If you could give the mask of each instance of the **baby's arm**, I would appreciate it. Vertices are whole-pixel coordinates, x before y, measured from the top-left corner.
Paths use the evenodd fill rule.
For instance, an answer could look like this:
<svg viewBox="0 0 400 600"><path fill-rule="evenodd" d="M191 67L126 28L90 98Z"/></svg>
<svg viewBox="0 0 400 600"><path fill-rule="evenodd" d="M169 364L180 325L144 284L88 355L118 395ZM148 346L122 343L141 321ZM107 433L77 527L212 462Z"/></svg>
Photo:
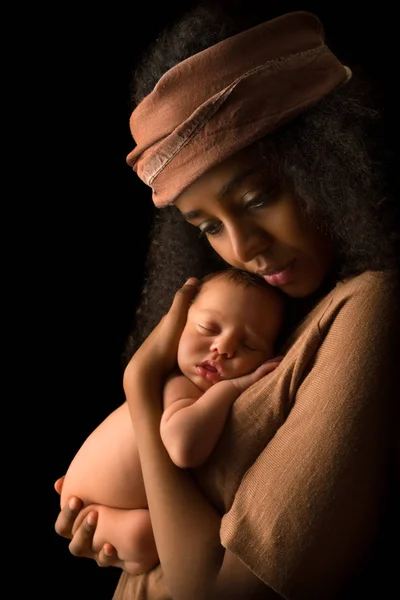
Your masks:
<svg viewBox="0 0 400 600"><path fill-rule="evenodd" d="M171 376L164 386L164 409L160 426L160 432L162 440L173 462L181 468L197 467L204 463L215 447L221 434L232 405L239 395L251 385L276 368L281 360L278 356L263 364L251 373L234 379L219 381L203 393L195 385L182 375Z"/></svg>
<svg viewBox="0 0 400 600"><path fill-rule="evenodd" d="M241 392L228 380L216 383L210 389L203 393L183 375L179 375L167 381L164 392L164 403L166 407L162 416L160 427L161 438L171 458L176 465L182 468L196 467L203 463L212 452L220 436L227 418L230 408Z"/></svg>

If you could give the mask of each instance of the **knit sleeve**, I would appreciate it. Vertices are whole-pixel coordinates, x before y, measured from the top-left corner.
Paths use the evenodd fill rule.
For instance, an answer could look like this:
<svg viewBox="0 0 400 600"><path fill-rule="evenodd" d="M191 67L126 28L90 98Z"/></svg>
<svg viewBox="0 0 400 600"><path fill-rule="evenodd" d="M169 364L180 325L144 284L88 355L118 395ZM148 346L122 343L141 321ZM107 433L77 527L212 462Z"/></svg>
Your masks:
<svg viewBox="0 0 400 600"><path fill-rule="evenodd" d="M261 579L284 598L292 600L336 598L365 560L373 545L379 529L385 496L388 458L388 441L395 382L393 353L398 333L397 299L393 285L378 275L368 274L355 284L345 285L338 292L339 297L319 324L320 344L314 359L297 390L293 407L285 421L245 475L235 495L232 506L222 519L221 543L239 558Z"/></svg>
<svg viewBox="0 0 400 600"><path fill-rule="evenodd" d="M135 576L122 572L113 596L112 600L172 600L172 599L166 587L165 581L161 567L159 565L149 572Z"/></svg>

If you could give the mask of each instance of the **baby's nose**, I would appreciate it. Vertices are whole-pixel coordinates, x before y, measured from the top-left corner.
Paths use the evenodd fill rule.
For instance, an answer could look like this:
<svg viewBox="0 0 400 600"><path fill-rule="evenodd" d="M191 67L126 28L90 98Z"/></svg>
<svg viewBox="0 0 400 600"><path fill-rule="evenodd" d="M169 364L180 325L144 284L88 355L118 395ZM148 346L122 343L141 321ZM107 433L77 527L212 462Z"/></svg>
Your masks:
<svg viewBox="0 0 400 600"><path fill-rule="evenodd" d="M223 356L225 358L232 358L236 351L236 345L233 339L229 337L225 336L226 337L220 337L214 340L213 344L211 346L211 351L216 352L219 356Z"/></svg>

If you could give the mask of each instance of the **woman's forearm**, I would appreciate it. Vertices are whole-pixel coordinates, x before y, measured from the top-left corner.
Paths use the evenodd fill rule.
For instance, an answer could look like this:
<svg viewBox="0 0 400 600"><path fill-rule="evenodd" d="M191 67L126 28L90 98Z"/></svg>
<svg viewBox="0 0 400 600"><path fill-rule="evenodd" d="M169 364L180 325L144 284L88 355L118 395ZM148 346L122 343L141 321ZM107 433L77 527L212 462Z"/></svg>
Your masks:
<svg viewBox="0 0 400 600"><path fill-rule="evenodd" d="M127 399L131 412L134 427L137 433L137 441L150 514L159 557L168 586L174 600L212 600L215 595L214 591L225 553L219 539L220 517L205 498L189 473L177 467L173 464L161 439L159 429L162 414L161 403L154 403L154 395L160 395L159 386L149 378L131 387L131 394Z"/></svg>

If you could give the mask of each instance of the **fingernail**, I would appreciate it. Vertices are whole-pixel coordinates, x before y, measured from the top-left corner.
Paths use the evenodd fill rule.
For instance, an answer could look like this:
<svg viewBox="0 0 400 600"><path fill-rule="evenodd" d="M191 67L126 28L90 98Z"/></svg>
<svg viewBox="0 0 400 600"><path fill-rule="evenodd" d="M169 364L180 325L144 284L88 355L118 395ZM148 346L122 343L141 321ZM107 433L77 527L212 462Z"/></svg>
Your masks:
<svg viewBox="0 0 400 600"><path fill-rule="evenodd" d="M109 547L105 545L103 549L104 550L104 554L109 557L112 556L113 552L112 551Z"/></svg>
<svg viewBox="0 0 400 600"><path fill-rule="evenodd" d="M78 509L79 505L79 503L77 499L76 498L72 498L71 500L70 498L68 505L70 509L74 511Z"/></svg>
<svg viewBox="0 0 400 600"><path fill-rule="evenodd" d="M87 522L89 526L94 526L96 523L96 514L94 513L89 513L88 517L87 518Z"/></svg>
<svg viewBox="0 0 400 600"><path fill-rule="evenodd" d="M190 277L186 282L185 285L198 285L199 281L198 279L194 277Z"/></svg>

